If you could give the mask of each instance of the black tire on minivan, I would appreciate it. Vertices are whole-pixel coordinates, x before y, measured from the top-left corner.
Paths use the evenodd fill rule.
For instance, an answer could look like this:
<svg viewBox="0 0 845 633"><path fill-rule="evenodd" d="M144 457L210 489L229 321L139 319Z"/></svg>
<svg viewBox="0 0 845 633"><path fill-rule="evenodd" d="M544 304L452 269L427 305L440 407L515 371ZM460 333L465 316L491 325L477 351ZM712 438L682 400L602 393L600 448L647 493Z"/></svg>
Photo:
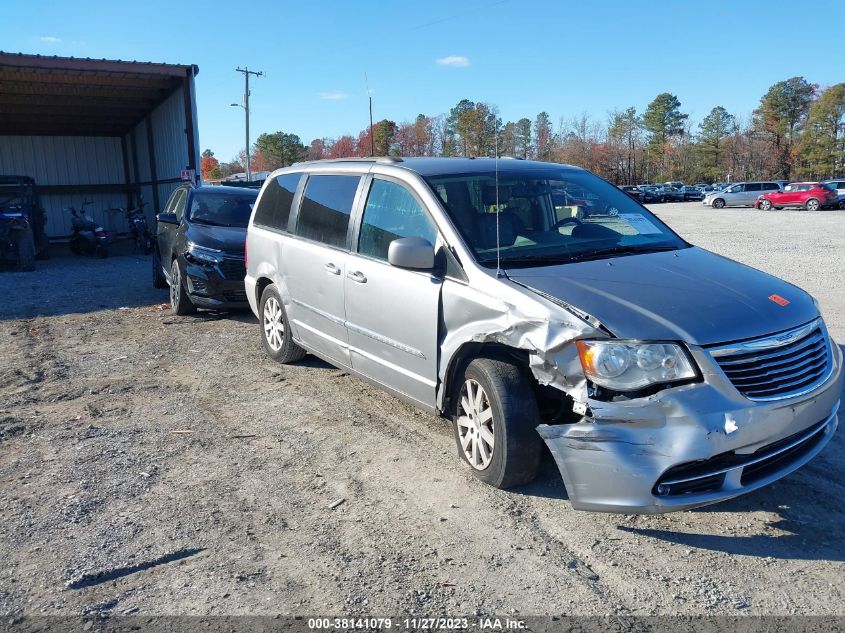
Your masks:
<svg viewBox="0 0 845 633"><path fill-rule="evenodd" d="M261 326L261 339L264 350L271 359L282 364L287 364L299 361L306 355L306 351L293 340L289 324L280 295L274 285L270 284L262 292L259 305L259 318Z"/></svg>
<svg viewBox="0 0 845 633"><path fill-rule="evenodd" d="M460 383L456 385L453 401L453 428L459 455L469 465L474 476L487 484L503 489L531 483L536 476L541 458L542 440L536 430L539 420L537 404L529 379L521 368L510 362L479 357L468 364Z"/></svg>

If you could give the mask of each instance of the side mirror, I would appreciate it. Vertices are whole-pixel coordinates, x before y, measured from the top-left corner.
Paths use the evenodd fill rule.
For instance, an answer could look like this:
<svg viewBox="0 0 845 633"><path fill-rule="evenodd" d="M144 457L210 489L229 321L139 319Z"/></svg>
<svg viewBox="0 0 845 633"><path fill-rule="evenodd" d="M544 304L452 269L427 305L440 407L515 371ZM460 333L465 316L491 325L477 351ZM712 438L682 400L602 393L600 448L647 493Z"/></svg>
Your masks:
<svg viewBox="0 0 845 633"><path fill-rule="evenodd" d="M175 213L166 212L162 212L157 215L158 222L169 224L179 224L178 218Z"/></svg>
<svg viewBox="0 0 845 633"><path fill-rule="evenodd" d="M434 248L428 240L420 237L407 237L394 240L389 244L388 255L388 262L393 266L400 268L419 270L431 270L434 266Z"/></svg>

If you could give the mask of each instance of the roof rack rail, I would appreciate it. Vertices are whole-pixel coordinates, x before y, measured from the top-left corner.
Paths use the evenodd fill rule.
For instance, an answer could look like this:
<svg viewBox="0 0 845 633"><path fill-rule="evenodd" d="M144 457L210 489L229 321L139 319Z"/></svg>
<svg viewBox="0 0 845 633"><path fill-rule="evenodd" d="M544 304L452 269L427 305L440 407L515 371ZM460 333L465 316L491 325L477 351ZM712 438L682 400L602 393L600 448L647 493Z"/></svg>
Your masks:
<svg viewBox="0 0 845 633"><path fill-rule="evenodd" d="M301 165L319 163L330 163L353 162L392 164L404 162L402 157L384 156L382 157L358 157L336 158L301 161L292 164L295 165Z"/></svg>

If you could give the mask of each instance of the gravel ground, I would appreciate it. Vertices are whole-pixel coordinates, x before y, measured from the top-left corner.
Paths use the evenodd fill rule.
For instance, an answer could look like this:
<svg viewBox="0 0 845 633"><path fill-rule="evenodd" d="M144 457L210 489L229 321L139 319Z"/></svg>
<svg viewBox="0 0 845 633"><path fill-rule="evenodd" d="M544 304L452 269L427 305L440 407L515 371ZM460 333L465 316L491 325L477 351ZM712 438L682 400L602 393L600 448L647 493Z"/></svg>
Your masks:
<svg viewBox="0 0 845 633"><path fill-rule="evenodd" d="M165 308L166 292L150 289L148 259L128 256L106 260L66 259L41 262L36 273L0 272L0 570L0 614L488 614L845 614L842 525L845 521L845 463L842 434L810 465L767 489L706 509L660 516L630 516L573 512L553 462L547 457L540 478L528 487L504 493L478 483L458 460L450 430L442 420L416 410L341 371L312 359L285 368L267 361L260 351L256 321L247 313L173 317ZM845 342L845 214L710 209L691 203L656 206L655 211L688 240L800 284L818 297L832 333Z"/></svg>

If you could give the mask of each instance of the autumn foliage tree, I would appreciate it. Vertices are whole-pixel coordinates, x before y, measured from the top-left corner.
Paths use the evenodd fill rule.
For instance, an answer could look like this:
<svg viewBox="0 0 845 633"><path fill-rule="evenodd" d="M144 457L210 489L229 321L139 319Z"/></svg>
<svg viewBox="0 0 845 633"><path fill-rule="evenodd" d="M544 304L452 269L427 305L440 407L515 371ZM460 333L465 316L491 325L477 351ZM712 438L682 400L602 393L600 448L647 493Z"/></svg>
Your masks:
<svg viewBox="0 0 845 633"><path fill-rule="evenodd" d="M201 172L203 180L213 180L221 178L219 162L214 156L214 154L209 148L203 151L201 158Z"/></svg>

